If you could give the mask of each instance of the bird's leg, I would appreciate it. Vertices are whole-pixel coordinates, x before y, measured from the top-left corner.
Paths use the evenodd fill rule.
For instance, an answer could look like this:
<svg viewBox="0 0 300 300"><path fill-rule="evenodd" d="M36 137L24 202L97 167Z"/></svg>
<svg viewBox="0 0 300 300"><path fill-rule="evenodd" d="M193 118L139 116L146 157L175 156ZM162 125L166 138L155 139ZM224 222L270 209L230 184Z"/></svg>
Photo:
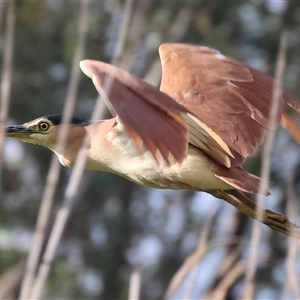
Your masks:
<svg viewBox="0 0 300 300"><path fill-rule="evenodd" d="M242 193L235 189L231 189L233 190L228 190L229 195L230 194L246 205L250 207L255 210L259 209L258 208L257 204L254 202L249 198Z"/></svg>
<svg viewBox="0 0 300 300"><path fill-rule="evenodd" d="M261 221L267 225L272 225L274 222L274 225L279 224L283 224L288 226L292 226L292 228L296 228L296 225L289 221L289 219L283 214L267 209L262 211L264 212L263 213ZM258 219L258 212L261 208L254 202L241 192L237 190L229 190L231 191L227 192L239 200L247 206L248 206L255 210L256 214L257 217L254 219Z"/></svg>
<svg viewBox="0 0 300 300"><path fill-rule="evenodd" d="M297 226L293 223L289 221L285 215L266 209L266 210L261 209L257 204L250 200L247 196L236 190L225 191L221 190L213 190L208 192L216 197L224 200L235 207L242 212L254 219L265 224L274 230L281 232L286 235L296 237L294 238L300 239L300 231L297 230ZM257 212L262 211L261 215Z"/></svg>

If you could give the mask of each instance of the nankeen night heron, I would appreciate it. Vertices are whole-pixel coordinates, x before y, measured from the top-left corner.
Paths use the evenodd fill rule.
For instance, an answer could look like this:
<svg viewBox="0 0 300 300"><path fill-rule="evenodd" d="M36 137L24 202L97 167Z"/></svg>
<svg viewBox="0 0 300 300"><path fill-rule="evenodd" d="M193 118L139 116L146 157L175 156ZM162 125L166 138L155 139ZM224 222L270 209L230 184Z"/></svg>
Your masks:
<svg viewBox="0 0 300 300"><path fill-rule="evenodd" d="M83 60L80 64L82 71L91 78L98 91L104 91L117 116L108 120L92 122L78 118L71 118L65 151L56 153L62 165L69 167L73 166L86 132L89 137L89 144L86 151L87 157L86 169L112 172L143 185L157 188L176 189L184 189L209 192L238 190L249 193L259 193L259 179L242 168L243 161L263 142L267 129L276 129L281 124L283 104L287 104L298 110L300 106L297 100L283 90L274 126L270 128L270 111L274 86L274 80L267 75L245 64L223 55L216 50L205 47L183 44L162 44L159 49L162 68L162 77L160 90L135 77L127 72L105 63L92 60ZM6 128L6 136L16 138L22 141L41 145L55 151L58 133L63 118L58 115L48 115L18 126L10 126Z"/></svg>

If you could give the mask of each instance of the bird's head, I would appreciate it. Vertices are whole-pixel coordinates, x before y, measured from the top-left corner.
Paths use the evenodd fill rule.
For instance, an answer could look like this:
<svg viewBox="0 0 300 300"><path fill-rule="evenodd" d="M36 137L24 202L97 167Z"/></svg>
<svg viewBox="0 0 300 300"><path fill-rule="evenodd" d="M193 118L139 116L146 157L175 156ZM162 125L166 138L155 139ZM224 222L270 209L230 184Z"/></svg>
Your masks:
<svg viewBox="0 0 300 300"><path fill-rule="evenodd" d="M73 166L79 150L83 143L84 138L86 134L86 126L90 125L89 121L80 118L72 117L67 124L68 130L65 142L65 148L59 149L57 147L59 132L63 125L63 117L60 115L49 115L47 116L41 117L20 125L15 125L6 127L6 137L10 137L15 138L24 142L40 145L50 149L56 153L61 163L65 166L69 167Z"/></svg>
<svg viewBox="0 0 300 300"><path fill-rule="evenodd" d="M18 139L22 141L43 146L52 149L55 145L57 141L58 136L58 132L61 128L63 123L63 117L60 115L50 115L41 117L28 122L21 125L15 125L6 127L6 137L10 137ZM80 130L85 126L89 125L89 121L80 118L72 117L68 123L69 128L70 132L74 132L78 133L78 130ZM70 134L67 135L70 136Z"/></svg>

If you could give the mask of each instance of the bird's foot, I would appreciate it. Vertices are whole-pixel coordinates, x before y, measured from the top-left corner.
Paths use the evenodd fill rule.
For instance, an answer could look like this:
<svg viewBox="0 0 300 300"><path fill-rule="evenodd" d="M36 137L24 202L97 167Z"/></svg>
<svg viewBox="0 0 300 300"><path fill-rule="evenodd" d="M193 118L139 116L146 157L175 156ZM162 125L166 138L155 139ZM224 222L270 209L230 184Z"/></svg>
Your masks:
<svg viewBox="0 0 300 300"><path fill-rule="evenodd" d="M271 228L290 236L293 236L299 239L300 237L300 232L297 230L299 227L288 219L284 214L279 213L266 209L264 212L263 220L262 222Z"/></svg>
<svg viewBox="0 0 300 300"><path fill-rule="evenodd" d="M285 224L287 225L292 224L287 217L283 214L277 212L271 211L273 210L266 209L264 212L264 219L267 220L271 220L277 222L281 222L279 223ZM297 228L297 226L295 224L293 228Z"/></svg>
<svg viewBox="0 0 300 300"><path fill-rule="evenodd" d="M216 197L224 200L232 205L242 212L254 219L266 225L274 230L278 231L286 235L291 236L295 238L300 239L300 231L298 230L299 226L290 221L284 214L278 213L268 209L265 210L261 208L244 194L236 190L228 191L218 190L208 191Z"/></svg>

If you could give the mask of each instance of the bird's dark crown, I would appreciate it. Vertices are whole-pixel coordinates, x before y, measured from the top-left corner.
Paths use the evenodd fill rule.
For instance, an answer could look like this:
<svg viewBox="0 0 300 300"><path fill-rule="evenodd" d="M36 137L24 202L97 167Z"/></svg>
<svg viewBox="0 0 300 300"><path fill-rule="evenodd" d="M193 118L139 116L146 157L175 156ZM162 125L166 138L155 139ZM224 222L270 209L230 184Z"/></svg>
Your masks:
<svg viewBox="0 0 300 300"><path fill-rule="evenodd" d="M49 120L53 125L58 125L62 124L63 120L63 115L53 114L54 115L50 115L44 116L44 118ZM81 118L75 117L71 117L68 123L70 124L74 124L79 125L86 126L90 124L90 121Z"/></svg>

